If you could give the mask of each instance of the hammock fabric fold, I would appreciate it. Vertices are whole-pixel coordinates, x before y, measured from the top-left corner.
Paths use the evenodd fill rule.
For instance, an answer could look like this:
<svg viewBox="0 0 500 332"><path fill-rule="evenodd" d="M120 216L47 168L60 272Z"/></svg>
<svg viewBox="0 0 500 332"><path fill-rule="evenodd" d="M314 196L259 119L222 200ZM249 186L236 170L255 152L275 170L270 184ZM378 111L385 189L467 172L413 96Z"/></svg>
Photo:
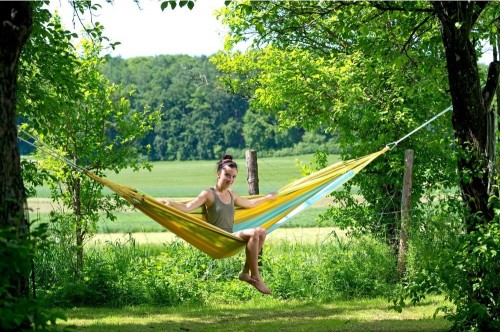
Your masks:
<svg viewBox="0 0 500 332"><path fill-rule="evenodd" d="M379 151L361 158L338 162L334 164L291 183L278 190L276 200L266 202L254 208L248 209L236 209L234 231L262 226L269 233L346 182L371 162L390 148L386 147ZM154 198L133 188L113 183L88 171L86 175L107 187L125 199L136 208L184 240L213 258L225 258L235 255L245 247L245 241L206 222L203 215L200 211L192 213L184 213L172 207L165 205ZM250 199L260 196L246 196Z"/></svg>

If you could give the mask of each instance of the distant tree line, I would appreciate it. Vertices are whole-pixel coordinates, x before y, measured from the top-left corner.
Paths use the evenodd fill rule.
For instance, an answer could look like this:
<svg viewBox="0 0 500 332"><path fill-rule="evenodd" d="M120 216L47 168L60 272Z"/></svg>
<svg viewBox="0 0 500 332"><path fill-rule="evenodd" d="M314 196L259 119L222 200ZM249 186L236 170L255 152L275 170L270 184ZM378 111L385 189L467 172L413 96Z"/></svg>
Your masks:
<svg viewBox="0 0 500 332"><path fill-rule="evenodd" d="M150 147L147 158L152 161L167 160L204 160L216 159L224 152L229 151L236 155L240 155L247 149L257 149L260 155L287 155L313 152L320 150L332 153L336 152L336 136L319 131L308 132L298 127L286 129L279 128L276 114L263 111L256 112L248 110L248 100L243 97L217 89L217 70L207 56L195 57L184 55L166 55L151 57L140 57L128 59L110 57L101 67L103 73L110 83L121 84L124 90L134 90L133 94L128 97L133 110L142 110L147 106L161 111L161 121L147 137L138 144Z"/></svg>

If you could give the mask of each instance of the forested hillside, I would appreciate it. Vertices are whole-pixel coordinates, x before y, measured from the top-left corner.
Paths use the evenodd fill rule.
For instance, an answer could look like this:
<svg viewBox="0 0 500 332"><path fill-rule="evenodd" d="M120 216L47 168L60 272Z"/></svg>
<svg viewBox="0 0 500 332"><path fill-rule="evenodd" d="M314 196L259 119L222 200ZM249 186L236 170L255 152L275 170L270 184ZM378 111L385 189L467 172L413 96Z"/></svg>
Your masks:
<svg viewBox="0 0 500 332"><path fill-rule="evenodd" d="M237 155L250 148L258 150L260 155L272 154L288 155L296 153L311 153L317 150L326 150L331 153L336 152L333 136L317 132L305 132L302 128L280 129L274 114L263 112L248 111L247 100L242 97L225 92L217 88L217 70L207 57L175 56L166 55L162 56L131 58L132 59L109 58L102 67L102 71L111 83L119 83L127 90L133 89L134 93L128 97L134 110L141 110L146 107L161 110L161 121L141 144L151 146L148 160L180 160L217 159L225 150Z"/></svg>

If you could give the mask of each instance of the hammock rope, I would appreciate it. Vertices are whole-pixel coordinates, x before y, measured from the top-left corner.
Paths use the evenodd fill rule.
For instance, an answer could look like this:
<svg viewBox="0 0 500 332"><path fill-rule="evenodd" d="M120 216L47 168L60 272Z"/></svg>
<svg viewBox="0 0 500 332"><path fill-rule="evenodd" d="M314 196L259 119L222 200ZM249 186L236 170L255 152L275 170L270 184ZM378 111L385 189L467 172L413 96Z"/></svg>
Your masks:
<svg viewBox="0 0 500 332"><path fill-rule="evenodd" d="M374 160L442 115L450 110L450 106L408 134L396 141L388 144L379 151L356 159L341 161L294 181L278 190L276 200L266 202L256 207L248 209L236 209L235 216L234 231L262 226L268 234L342 185L353 177ZM162 203L153 197L134 188L114 183L95 174L73 162L21 128L17 128L19 132L30 138L32 142L18 135L20 140L65 163L94 180L107 187L125 199L138 210L142 212L184 240L213 258L225 258L235 255L245 247L245 241L206 222L205 217L200 209L191 213L185 213ZM260 196L245 196L252 199Z"/></svg>
<svg viewBox="0 0 500 332"><path fill-rule="evenodd" d="M412 131L399 139L386 145L387 146L393 145L392 149L396 147L400 142L406 139L426 126L435 120L449 111L453 109L453 105L451 105L445 109L418 127L416 128Z"/></svg>
<svg viewBox="0 0 500 332"><path fill-rule="evenodd" d="M83 174L87 174L88 170L78 165L42 141L38 138L18 126L18 131L38 144L35 144L24 138L18 135L18 139L37 149L50 156L56 159L65 163L76 170Z"/></svg>

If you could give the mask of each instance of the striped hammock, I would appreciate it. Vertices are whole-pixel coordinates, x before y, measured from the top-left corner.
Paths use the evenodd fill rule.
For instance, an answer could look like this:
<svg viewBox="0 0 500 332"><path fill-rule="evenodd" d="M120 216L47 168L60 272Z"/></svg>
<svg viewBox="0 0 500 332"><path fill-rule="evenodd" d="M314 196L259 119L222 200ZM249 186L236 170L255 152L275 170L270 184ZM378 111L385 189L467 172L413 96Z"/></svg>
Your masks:
<svg viewBox="0 0 500 332"><path fill-rule="evenodd" d="M350 179L381 154L385 153L390 148L386 147L375 153L356 159L339 162L293 182L278 190L276 200L266 202L254 208L246 209L236 209L234 231L252 228L259 226L265 228L268 233L280 226L299 213L336 189ZM90 172L85 172L88 176L109 188L125 199L136 208L181 238L213 258L225 258L234 255L243 249L246 243L241 239L206 222L200 210L190 213L184 213L172 207L165 205L154 198L133 188L113 183ZM252 199L252 196L246 198Z"/></svg>

